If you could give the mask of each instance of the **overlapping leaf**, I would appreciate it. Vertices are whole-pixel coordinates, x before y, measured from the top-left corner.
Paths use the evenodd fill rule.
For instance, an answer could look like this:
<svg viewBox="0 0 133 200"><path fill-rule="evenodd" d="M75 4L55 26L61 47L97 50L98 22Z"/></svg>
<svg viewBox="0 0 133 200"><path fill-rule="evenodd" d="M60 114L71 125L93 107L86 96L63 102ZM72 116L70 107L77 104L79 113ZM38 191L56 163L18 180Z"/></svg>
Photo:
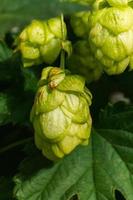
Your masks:
<svg viewBox="0 0 133 200"><path fill-rule="evenodd" d="M8 95L4 94L5 93L0 93L0 125L3 125L9 123L11 120L11 112L8 106L8 103L9 99Z"/></svg>
<svg viewBox="0 0 133 200"><path fill-rule="evenodd" d="M0 41L0 62L2 62L6 60L11 57L12 53L12 50L8 48L4 42L2 41Z"/></svg>
<svg viewBox="0 0 133 200"><path fill-rule="evenodd" d="M120 102L114 105L114 106L110 104L106 107L106 109L101 111L100 116L99 124L98 126L99 128L118 129L127 130L133 132L133 106L131 105L127 105L122 102Z"/></svg>
<svg viewBox="0 0 133 200"><path fill-rule="evenodd" d="M80 6L74 5L68 5L68 3L61 3L60 0L50 0L52 1L47 0L43 1L44 0L22 0L24 1L16 0L11 1L9 0L1 1L0 12L0 24L2 25L0 31L0 35L3 35L5 32L23 25L26 23L28 23L33 19L44 19L56 16L61 14L62 11L65 14L71 13L74 11L81 9Z"/></svg>
<svg viewBox="0 0 133 200"><path fill-rule="evenodd" d="M13 183L11 177L6 178L8 177L0 177L0 200L9 200L10 197L10 200L12 199L12 195Z"/></svg>
<svg viewBox="0 0 133 200"><path fill-rule="evenodd" d="M124 196L126 200L133 200L133 182L132 178L133 168L133 132L129 131L116 128L116 130L112 127L104 129L99 129L92 132L92 136L91 141L88 147L80 147L76 149L73 153L62 160L58 163L54 164L52 168L37 170L30 178L28 177L24 179L21 173L15 180L16 182L16 186L14 192L18 200L42 200L46 199L51 200L69 200L72 196L76 195L78 199L85 200L115 200L115 190L118 190ZM121 106L121 110L114 109L118 115L121 122L124 119L121 117L123 108ZM108 115L105 116L104 123L108 120ZM129 120L130 119L125 117L124 121ZM130 126L131 121L130 120L127 126ZM129 108L125 108L126 112L127 112ZM113 110L110 112L114 112ZM131 107L130 110L131 113Z"/></svg>

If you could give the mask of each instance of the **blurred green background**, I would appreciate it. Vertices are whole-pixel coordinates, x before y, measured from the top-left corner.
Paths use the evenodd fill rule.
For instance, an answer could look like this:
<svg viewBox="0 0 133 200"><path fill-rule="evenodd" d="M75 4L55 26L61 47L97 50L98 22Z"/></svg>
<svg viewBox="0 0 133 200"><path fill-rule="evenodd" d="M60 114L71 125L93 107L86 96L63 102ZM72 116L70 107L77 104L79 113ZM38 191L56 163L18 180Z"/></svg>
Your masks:
<svg viewBox="0 0 133 200"><path fill-rule="evenodd" d="M6 32L15 27L19 27L23 26L28 23L33 19L45 19L59 15L60 15L62 11L65 15L72 13L72 12L84 9L85 7L71 3L66 2L62 2L59 0L0 0L0 35L3 36L5 32Z"/></svg>

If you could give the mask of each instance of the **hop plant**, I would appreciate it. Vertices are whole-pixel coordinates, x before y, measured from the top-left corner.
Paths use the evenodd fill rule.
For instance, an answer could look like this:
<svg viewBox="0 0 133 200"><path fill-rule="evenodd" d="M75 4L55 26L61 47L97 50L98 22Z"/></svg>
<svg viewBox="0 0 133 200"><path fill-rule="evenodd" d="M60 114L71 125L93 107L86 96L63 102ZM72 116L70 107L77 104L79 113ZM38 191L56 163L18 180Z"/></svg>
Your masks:
<svg viewBox="0 0 133 200"><path fill-rule="evenodd" d="M70 42L66 40L67 34L66 26L64 22L65 21L62 21L61 17L55 17L57 18L52 18L47 21L45 21L33 20L30 25L29 25L23 30L18 39L18 48L20 51L22 55L22 59L24 67L28 67L35 64L39 64L43 62L50 64L54 62L60 53L61 49L64 49L69 55L71 52L71 44Z"/></svg>
<svg viewBox="0 0 133 200"><path fill-rule="evenodd" d="M78 144L87 145L90 134L91 128L91 118L89 110L89 106L91 103L91 94L85 86L85 82L84 78L78 75L72 75L68 72L56 67L48 67L43 69L41 78L39 82L39 86L32 109L31 114L31 121L33 124L35 132L35 144L42 152L46 157L52 160L56 160L70 153Z"/></svg>
<svg viewBox="0 0 133 200"><path fill-rule="evenodd" d="M84 76L88 82L91 82L95 80L98 80L102 74L103 70L103 66L101 64L93 55L90 48L88 41L84 40L80 40L76 42L73 47L73 53L68 61L68 65L72 72L80 74Z"/></svg>
<svg viewBox="0 0 133 200"><path fill-rule="evenodd" d="M116 0L108 0L106 1L96 1L93 6L96 10L93 10L93 11L90 18L89 16L89 23L91 27L89 35L89 40L91 48L92 51L96 59L97 59L104 65L104 69L108 75L116 74L119 74L123 72L127 67L129 64L131 70L133 66L132 60L133 52L133 9L129 6L127 1L123 0L124 1Z"/></svg>
<svg viewBox="0 0 133 200"><path fill-rule="evenodd" d="M86 11L80 11L82 12L78 12L74 14L71 16L71 20L70 22L73 29L73 33L74 32L76 36L84 38L88 38L89 31L88 20L89 22L89 17L91 13L92 12Z"/></svg>

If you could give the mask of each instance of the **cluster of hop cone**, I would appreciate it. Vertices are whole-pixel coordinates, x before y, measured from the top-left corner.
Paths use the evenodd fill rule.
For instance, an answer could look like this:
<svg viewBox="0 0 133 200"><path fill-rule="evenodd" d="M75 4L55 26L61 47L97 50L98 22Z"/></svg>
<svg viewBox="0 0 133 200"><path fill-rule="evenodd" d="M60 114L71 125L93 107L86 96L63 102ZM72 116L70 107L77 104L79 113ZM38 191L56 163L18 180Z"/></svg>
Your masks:
<svg viewBox="0 0 133 200"><path fill-rule="evenodd" d="M51 66L46 67L42 70L42 74L38 84L38 89L35 98L30 117L32 123L35 131L35 144L49 160L58 160L71 152L76 147L80 144L87 145L89 140L92 123L89 108L91 104L92 95L85 85L85 79L89 82L99 79L103 72L105 72L109 75L113 75L123 73L128 66L131 71L133 67L133 16L132 1L124 0L74 0L76 1L90 5L89 10L73 14L70 21L71 25L76 36L77 40L73 45L73 53L71 42L67 40L67 30L66 25L62 17L53 18L46 21L34 20L22 31L17 40L17 48L21 53L24 68L43 63L53 64L60 54L66 52L69 56L67 59L67 67L69 70L65 70L62 61L62 65L60 68ZM72 75L70 71L74 72L76 75Z"/></svg>

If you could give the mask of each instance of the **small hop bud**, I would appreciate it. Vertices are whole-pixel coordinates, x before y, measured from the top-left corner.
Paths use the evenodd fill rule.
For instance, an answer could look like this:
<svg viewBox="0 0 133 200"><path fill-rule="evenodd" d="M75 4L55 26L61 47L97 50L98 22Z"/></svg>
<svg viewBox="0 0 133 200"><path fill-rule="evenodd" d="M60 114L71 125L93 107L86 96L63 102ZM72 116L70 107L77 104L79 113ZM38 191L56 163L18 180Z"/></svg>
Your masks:
<svg viewBox="0 0 133 200"><path fill-rule="evenodd" d="M99 79L102 74L103 70L103 65L96 59L91 51L88 41L84 40L80 40L76 42L73 47L73 53L68 61L69 65L68 63L69 68L73 73L77 73L83 75L86 79L87 82L91 82Z"/></svg>
<svg viewBox="0 0 133 200"><path fill-rule="evenodd" d="M29 25L23 30L18 39L18 48L20 51L22 55L22 59L24 67L29 67L33 65L39 64L43 62L50 64L54 62L56 60L60 53L61 49L64 49L69 55L71 52L71 44L70 42L66 40L67 34L66 26L64 22L63 23L60 17L55 17L57 18L48 19L50 20L46 21L33 20L30 25Z"/></svg>
<svg viewBox="0 0 133 200"><path fill-rule="evenodd" d="M91 13L92 12L86 11L80 11L82 12L78 12L72 15L71 18L71 25L76 36L84 38L88 38L89 30L89 22L88 24L89 17Z"/></svg>

